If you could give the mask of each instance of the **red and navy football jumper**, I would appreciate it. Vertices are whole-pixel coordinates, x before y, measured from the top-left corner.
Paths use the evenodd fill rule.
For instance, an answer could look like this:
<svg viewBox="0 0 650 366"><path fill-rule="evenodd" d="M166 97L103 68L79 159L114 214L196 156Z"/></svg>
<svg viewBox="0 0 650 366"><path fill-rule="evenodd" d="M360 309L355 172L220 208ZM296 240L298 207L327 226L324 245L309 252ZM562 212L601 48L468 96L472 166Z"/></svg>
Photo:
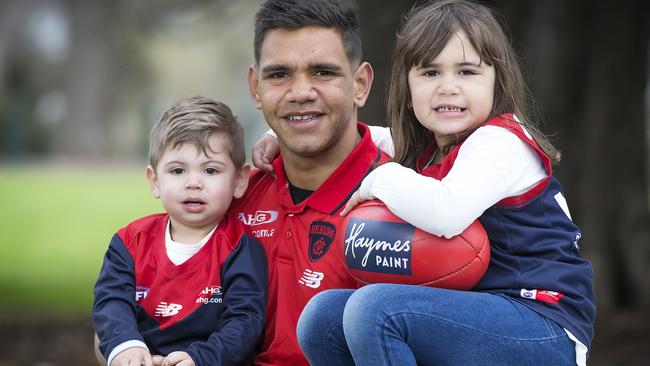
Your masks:
<svg viewBox="0 0 650 366"><path fill-rule="evenodd" d="M186 351L197 365L238 365L251 360L263 330L267 283L267 265L264 251L258 242L246 234L240 221L225 215L206 244L183 264L175 265L168 259L165 244L165 232L169 218L168 214L156 214L135 221L115 234L109 246L94 290L93 323L100 340L100 350L106 358L117 345L129 340L140 340L148 346L151 354L166 355L174 351Z"/></svg>
<svg viewBox="0 0 650 366"><path fill-rule="evenodd" d="M339 213L351 195L359 187L361 180L373 169L374 164L388 160L387 156L379 151L372 141L368 127L358 122L358 129L361 136L360 142L351 153L314 193L302 202L294 205L281 156L274 161L275 176L257 170L252 174L246 195L233 204L233 212L238 212L241 220L248 226L248 230L262 243L269 261L269 296L264 340L262 349L255 359L255 365L285 365L298 366L309 365L297 342L296 327L299 316L307 302L316 294L324 290L340 288L358 288L357 284L348 273L343 255L342 244L334 240L337 235L343 235L341 227L344 219Z"/></svg>
<svg viewBox="0 0 650 366"><path fill-rule="evenodd" d="M482 126L495 126L507 129L533 148L539 156L547 173L547 177L520 196L506 198L486 210L479 218L490 239L491 257L489 266L481 281L475 286L474 291L483 291L511 297L537 312L551 319L572 333L589 348L593 335L593 326L595 318L595 299L592 285L593 275L591 264L580 256L578 243L581 233L563 207L565 204L561 186L552 173L550 160L511 114L505 114L485 122ZM447 175L453 165L462 144L455 146L441 163L426 167L429 158L436 147L434 142L418 159L417 169L420 174L440 180Z"/></svg>

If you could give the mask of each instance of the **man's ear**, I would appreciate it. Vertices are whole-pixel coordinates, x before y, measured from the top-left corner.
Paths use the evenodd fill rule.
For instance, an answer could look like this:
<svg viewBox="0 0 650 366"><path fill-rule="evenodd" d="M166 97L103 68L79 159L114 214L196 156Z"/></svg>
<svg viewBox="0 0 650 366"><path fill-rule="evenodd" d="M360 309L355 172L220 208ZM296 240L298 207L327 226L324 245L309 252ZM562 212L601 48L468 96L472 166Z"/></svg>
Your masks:
<svg viewBox="0 0 650 366"><path fill-rule="evenodd" d="M359 108L364 106L369 94L372 84L374 76L373 70L371 65L367 62L362 62L355 72L354 77L353 95L355 106Z"/></svg>
<svg viewBox="0 0 650 366"><path fill-rule="evenodd" d="M146 176L151 188L151 191L154 198L159 199L160 197L160 192L158 180L157 176L155 172L155 170L149 164L146 168Z"/></svg>
<svg viewBox="0 0 650 366"><path fill-rule="evenodd" d="M247 80L248 78L249 93L252 99L255 103L256 109L261 109L261 100L259 90L259 75L255 66L256 65L250 65L248 71L248 75Z"/></svg>
<svg viewBox="0 0 650 366"><path fill-rule="evenodd" d="M234 198L238 199L242 197L246 191L248 184L250 173L250 167L247 163L240 168L235 181L235 187L233 195Z"/></svg>

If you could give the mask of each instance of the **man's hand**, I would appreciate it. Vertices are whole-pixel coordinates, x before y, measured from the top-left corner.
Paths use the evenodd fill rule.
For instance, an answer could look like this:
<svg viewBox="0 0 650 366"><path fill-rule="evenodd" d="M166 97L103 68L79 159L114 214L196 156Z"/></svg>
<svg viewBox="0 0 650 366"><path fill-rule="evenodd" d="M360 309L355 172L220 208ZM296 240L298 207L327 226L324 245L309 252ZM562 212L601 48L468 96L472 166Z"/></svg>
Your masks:
<svg viewBox="0 0 650 366"><path fill-rule="evenodd" d="M273 172L272 162L279 153L279 147L277 138L268 133L264 133L254 145L252 151L252 160L254 166L264 171L271 173Z"/></svg>
<svg viewBox="0 0 650 366"><path fill-rule="evenodd" d="M135 365L154 366L151 356L147 350L141 347L131 347L121 352L114 357L111 362L111 366L130 366Z"/></svg>

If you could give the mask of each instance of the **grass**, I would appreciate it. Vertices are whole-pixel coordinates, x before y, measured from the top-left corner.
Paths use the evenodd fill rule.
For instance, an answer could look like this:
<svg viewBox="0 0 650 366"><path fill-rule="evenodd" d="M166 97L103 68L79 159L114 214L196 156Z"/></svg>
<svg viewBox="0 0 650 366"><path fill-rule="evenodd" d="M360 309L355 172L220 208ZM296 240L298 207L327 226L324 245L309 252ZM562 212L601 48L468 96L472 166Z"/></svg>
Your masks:
<svg viewBox="0 0 650 366"><path fill-rule="evenodd" d="M87 169L66 167L0 167L0 299L0 309L5 313L19 312L80 314L89 312L92 302L92 289L101 265L104 253L113 234L134 219L152 213L161 211L160 202L152 198L144 174L144 169L124 168Z"/></svg>

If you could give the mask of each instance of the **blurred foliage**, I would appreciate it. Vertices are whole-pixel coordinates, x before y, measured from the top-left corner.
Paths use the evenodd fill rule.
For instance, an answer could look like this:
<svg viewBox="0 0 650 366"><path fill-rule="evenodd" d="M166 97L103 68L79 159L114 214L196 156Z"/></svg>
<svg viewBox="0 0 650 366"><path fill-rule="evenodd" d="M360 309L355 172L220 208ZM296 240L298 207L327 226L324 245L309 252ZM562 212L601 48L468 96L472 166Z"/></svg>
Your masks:
<svg viewBox="0 0 650 366"><path fill-rule="evenodd" d="M92 303L92 287L100 269L103 255L113 234L119 229L138 217L161 211L160 203L151 196L143 169L127 168L96 168L82 169L75 166L0 167L0 231L0 257L2 261L0 268L0 307L6 312L27 311L81 313L88 314Z"/></svg>

